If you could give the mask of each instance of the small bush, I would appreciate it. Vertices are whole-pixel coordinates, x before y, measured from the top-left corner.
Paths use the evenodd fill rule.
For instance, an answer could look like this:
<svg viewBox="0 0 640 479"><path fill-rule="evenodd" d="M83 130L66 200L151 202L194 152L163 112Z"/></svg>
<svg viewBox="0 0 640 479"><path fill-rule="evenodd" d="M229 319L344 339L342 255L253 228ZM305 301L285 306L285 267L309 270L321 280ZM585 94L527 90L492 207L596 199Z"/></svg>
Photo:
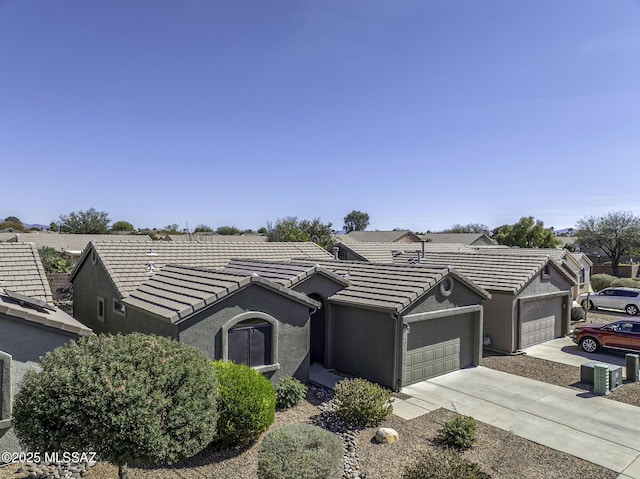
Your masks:
<svg viewBox="0 0 640 479"><path fill-rule="evenodd" d="M616 278L616 279L612 281L610 286L613 287L621 287L640 288L640 282L634 279L630 278Z"/></svg>
<svg viewBox="0 0 640 479"><path fill-rule="evenodd" d="M463 450L471 447L477 436L477 425L475 419L470 416L458 415L451 420L445 421L439 432L437 439L439 443L448 447L452 447Z"/></svg>
<svg viewBox="0 0 640 479"><path fill-rule="evenodd" d="M610 287L612 282L617 279L616 277L611 275L605 274L596 274L591 277L590 281L592 289L596 292L606 288Z"/></svg>
<svg viewBox="0 0 640 479"><path fill-rule="evenodd" d="M357 379L344 379L337 383L335 387L336 415L343 421L350 426L354 427L365 426L377 426L392 413L392 400L391 391L383 388L377 384L371 382L364 379L359 378Z"/></svg>
<svg viewBox="0 0 640 479"><path fill-rule="evenodd" d="M442 451L436 450L434 453L426 454L415 464L405 468L401 479L491 479L490 475L482 471L477 463L474 463L448 449Z"/></svg>
<svg viewBox="0 0 640 479"><path fill-rule="evenodd" d="M244 444L254 440L275 421L275 391L270 381L258 372L248 366L224 361L215 361L213 365L218 381L218 406L219 410L218 431L215 443L222 447Z"/></svg>
<svg viewBox="0 0 640 479"><path fill-rule="evenodd" d="M581 307L576 306L571 308L571 321L579 321L584 319L586 314L584 309Z"/></svg>
<svg viewBox="0 0 640 479"><path fill-rule="evenodd" d="M302 382L291 376L284 376L278 383L276 387L276 407L279 409L287 409L296 405L306 397L307 387Z"/></svg>
<svg viewBox="0 0 640 479"><path fill-rule="evenodd" d="M325 479L342 477L343 471L343 459L344 447L341 439L335 434L310 424L294 423L271 430L263 439L258 455L258 479Z"/></svg>

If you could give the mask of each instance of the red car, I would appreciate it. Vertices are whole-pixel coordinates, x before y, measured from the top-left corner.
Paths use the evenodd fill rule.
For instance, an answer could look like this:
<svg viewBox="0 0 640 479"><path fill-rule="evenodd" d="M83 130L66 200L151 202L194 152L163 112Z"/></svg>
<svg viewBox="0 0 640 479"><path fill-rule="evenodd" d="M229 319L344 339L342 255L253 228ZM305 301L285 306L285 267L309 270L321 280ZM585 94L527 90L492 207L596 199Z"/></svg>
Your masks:
<svg viewBox="0 0 640 479"><path fill-rule="evenodd" d="M640 320L621 320L602 325L603 324L590 324L578 327L574 329L571 335L571 339L585 351L591 353L597 352L601 348L613 348L625 350L633 350L640 351Z"/></svg>

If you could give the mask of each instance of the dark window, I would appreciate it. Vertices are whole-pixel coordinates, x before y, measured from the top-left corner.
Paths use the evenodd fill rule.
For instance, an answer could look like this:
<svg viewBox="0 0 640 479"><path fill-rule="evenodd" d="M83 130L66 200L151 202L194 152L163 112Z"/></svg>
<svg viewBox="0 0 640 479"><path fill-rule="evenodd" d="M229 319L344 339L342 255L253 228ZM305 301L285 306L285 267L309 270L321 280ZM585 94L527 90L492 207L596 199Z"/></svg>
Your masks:
<svg viewBox="0 0 640 479"><path fill-rule="evenodd" d="M270 323L263 322L256 324L251 320L247 320L239 323L228 331L228 359L239 364L245 364L253 367L271 364L272 327Z"/></svg>
<svg viewBox="0 0 640 479"><path fill-rule="evenodd" d="M103 322L105 321L105 302L104 298L98 297L97 300L97 319Z"/></svg>
<svg viewBox="0 0 640 479"><path fill-rule="evenodd" d="M11 395L11 361L12 359L10 355L0 351L0 429L8 428L10 425Z"/></svg>

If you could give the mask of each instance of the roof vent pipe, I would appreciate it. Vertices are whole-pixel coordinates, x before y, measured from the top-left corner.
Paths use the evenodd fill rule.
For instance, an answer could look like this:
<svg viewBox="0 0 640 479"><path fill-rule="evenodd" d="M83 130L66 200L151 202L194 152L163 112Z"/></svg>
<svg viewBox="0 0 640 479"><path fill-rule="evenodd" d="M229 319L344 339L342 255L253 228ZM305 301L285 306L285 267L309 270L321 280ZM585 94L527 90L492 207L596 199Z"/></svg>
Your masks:
<svg viewBox="0 0 640 479"><path fill-rule="evenodd" d="M332 250L333 250L333 252L334 260L338 260L339 247L338 246L334 246Z"/></svg>
<svg viewBox="0 0 640 479"><path fill-rule="evenodd" d="M421 240L422 245L422 249L421 258L424 259L425 253L425 246L426 240L422 239L424 240Z"/></svg>

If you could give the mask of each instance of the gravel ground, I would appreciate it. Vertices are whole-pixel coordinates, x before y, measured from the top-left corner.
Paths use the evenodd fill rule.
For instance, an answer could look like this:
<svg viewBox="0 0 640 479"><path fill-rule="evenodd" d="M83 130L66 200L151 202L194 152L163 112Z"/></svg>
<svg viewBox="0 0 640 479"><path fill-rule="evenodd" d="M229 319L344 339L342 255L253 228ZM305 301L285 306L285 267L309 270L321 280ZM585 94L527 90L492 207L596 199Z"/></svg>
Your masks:
<svg viewBox="0 0 640 479"><path fill-rule="evenodd" d="M615 472L561 452L548 448L479 422L478 438L474 447L463 453L467 458L478 463L493 479L548 478L614 479L618 476ZM375 428L364 429L358 433L358 454L360 470L366 474L367 479L387 479L400 478L404 467L416 461L421 455L435 450L434 440L442 423L456 414L442 408L415 419L407 421L392 415L383 425L398 430L400 440L397 444L386 445L377 444L374 439ZM256 477L258 442L244 450L230 450L221 452L206 450L198 455L169 468L129 468L130 477L147 479L200 478L252 479ZM516 356L489 356L482 359L483 366L578 390L589 391L592 386L580 382L579 368L522 355ZM276 422L272 427L293 422L311 422L319 412L317 399L311 391L306 400L294 408L276 413ZM640 383L626 384L606 398L640 406ZM89 479L117 479L117 468L101 461L85 477ZM624 317L624 314L590 311L587 322L606 322ZM14 473L19 466L0 467L0 479L22 479L28 476L24 473Z"/></svg>

